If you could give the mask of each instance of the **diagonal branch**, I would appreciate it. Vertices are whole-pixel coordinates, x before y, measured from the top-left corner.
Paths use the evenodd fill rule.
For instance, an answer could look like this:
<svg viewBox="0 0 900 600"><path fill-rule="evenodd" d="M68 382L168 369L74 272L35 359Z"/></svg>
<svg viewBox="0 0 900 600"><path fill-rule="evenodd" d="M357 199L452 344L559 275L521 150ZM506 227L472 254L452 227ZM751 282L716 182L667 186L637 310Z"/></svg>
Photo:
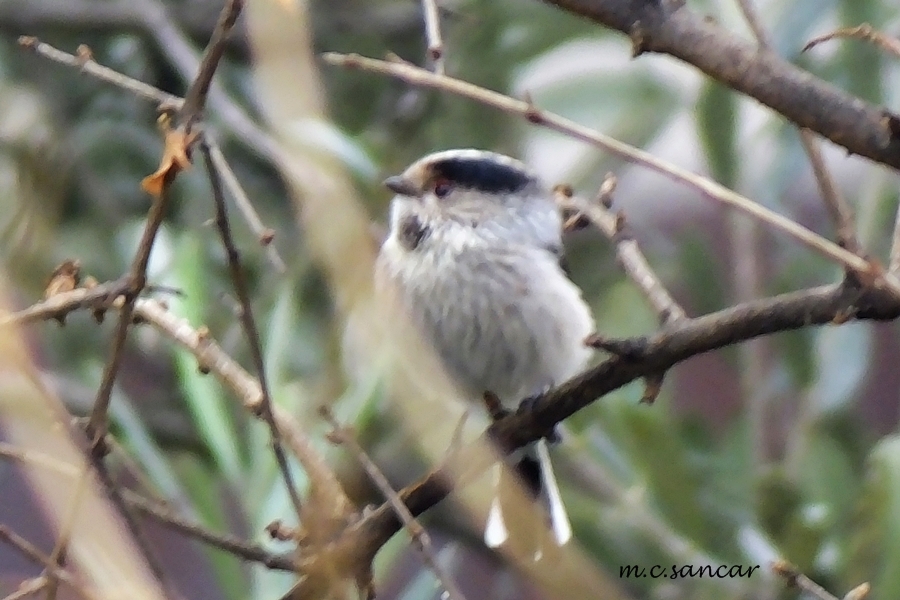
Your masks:
<svg viewBox="0 0 900 600"><path fill-rule="evenodd" d="M197 74L185 96L184 103L180 111L181 124L185 131L189 132L205 107L212 80L221 59L225 51L227 39L243 7L243 0L228 0L222 10L214 30L200 63Z"/></svg>
<svg viewBox="0 0 900 600"><path fill-rule="evenodd" d="M749 302L697 318L685 319L646 338L636 338L630 342L641 352L629 357L615 356L535 399L530 411L513 414L496 422L486 435L509 452L543 437L548 429L605 395L639 378L668 369L693 356L768 334L835 322L842 323L849 319L892 320L900 316L900 301L890 292L875 288L860 288L850 280L842 284L819 287ZM446 467L399 491L399 495L412 514L417 516L443 500L455 485L461 485L489 467L493 459L477 446L468 446L460 451L457 464L466 465L468 471L458 478ZM333 543L349 555L367 560L403 526L390 503L384 503L350 527Z"/></svg>
<svg viewBox="0 0 900 600"><path fill-rule="evenodd" d="M588 202L557 189L557 201L562 208L575 211L576 216L583 216L602 232L607 238L615 244L617 258L623 269L645 296L653 309L658 315L661 325L671 324L687 318L685 311L673 298L649 265L637 242L627 228L624 216L621 212L613 213L607 206L616 183L615 176L611 174L606 177L596 201Z"/></svg>
<svg viewBox="0 0 900 600"><path fill-rule="evenodd" d="M710 77L770 107L800 127L811 130L854 153L900 169L900 129L898 116L881 107L874 106L835 87L769 52L758 52L756 45L745 41L714 22L690 10L683 1L607 0L543 0L550 4L626 34L631 38L635 54L654 52L670 55L694 66Z"/></svg>
<svg viewBox="0 0 900 600"><path fill-rule="evenodd" d="M18 43L24 48L31 50L43 57L67 66L78 68L82 73L120 88L139 97L155 102L160 109L180 110L184 106L185 99L167 93L153 86L127 76L97 63L87 51L74 55L60 50L31 36L21 36ZM262 245L266 246L267 254L270 262L280 274L287 270L285 264L276 248L271 243L273 236L272 230L264 226L259 216L216 142L208 138L211 146L214 162L242 215ZM246 141L245 131L232 131L237 138ZM232 120L226 120L226 125L237 127ZM242 120L245 130L251 125ZM273 153L268 157L274 160L278 157Z"/></svg>
<svg viewBox="0 0 900 600"><path fill-rule="evenodd" d="M824 162L820 146L813 133L807 129L800 128L799 132L802 145L809 159L825 205L835 226L837 240L841 246L859 255L861 249L856 233L852 208L840 192L835 181ZM738 0L739 7L756 39L761 51L772 52L771 41L760 20L752 0Z"/></svg>
<svg viewBox="0 0 900 600"><path fill-rule="evenodd" d="M203 156L207 174L212 190L216 214L215 221L224 248L226 252L231 279L240 304L240 320L249 345L261 392L260 413L270 429L274 455L294 508L299 518L302 513L302 504L282 444L282 437L273 414L271 397L261 347L260 337L253 314L249 291L238 251L231 232L221 179L213 161L210 147L204 136L200 143L200 149Z"/></svg>
<svg viewBox="0 0 900 600"><path fill-rule="evenodd" d="M146 269L156 236L164 218L170 197L170 186L178 172L177 168L167 167L161 174L161 184L157 193L153 193L153 200L137 253L131 267L129 277L130 288L125 295L125 303L121 310L114 334L109 358L104 367L101 382L86 430L88 436L92 441L92 451L100 455L104 452L100 442L104 438L108 424L108 411L112 390L121 361L128 330L131 323L135 302L146 284ZM178 111L179 127L184 136L184 148L179 150L185 154L189 151L191 140L190 134L193 126L204 106L210 83L224 51L225 42L243 4L239 0L230 0L223 9L211 40L207 46L199 71L188 92L185 100ZM170 151L168 138L165 150ZM163 165L167 161L164 154Z"/></svg>
<svg viewBox="0 0 900 600"><path fill-rule="evenodd" d="M208 530L200 525L186 520L176 514L164 504L150 500L126 488L123 492L123 498L127 506L165 526L243 559L248 561L257 562L271 569L293 571L297 568L291 557L273 554L257 544L245 541L230 535L216 533Z"/></svg>
<svg viewBox="0 0 900 600"><path fill-rule="evenodd" d="M866 260L787 218L743 196L716 182L693 173L644 151L555 114L536 108L533 104L450 77L438 75L397 59L385 61L353 55L328 53L323 56L330 64L369 71L392 76L414 85L440 89L522 117L533 123L601 148L626 160L654 170L678 182L692 187L711 199L738 210L764 224L790 236L809 248L866 277L871 277L878 270ZM882 278L886 285L900 294L900 282L892 274L884 274Z"/></svg>
<svg viewBox="0 0 900 600"><path fill-rule="evenodd" d="M403 523L414 543L443 587L448 600L465 600L465 597L448 572L440 563L428 532L419 524L393 488L384 474L355 439L350 431L341 427L332 413L325 407L321 412L333 430L330 435L332 439L350 449L375 485Z"/></svg>
<svg viewBox="0 0 900 600"><path fill-rule="evenodd" d="M27 540L20 536L5 525L0 524L0 540L5 541L14 547L30 560L40 565L55 578L71 587L78 595L86 600L99 600L100 596L94 591L84 586L68 571L60 567L52 560Z"/></svg>
<svg viewBox="0 0 900 600"><path fill-rule="evenodd" d="M132 318L134 307L134 302L146 284L146 271L155 238L164 218L170 197L170 192L166 184L160 194L154 197L144 230L128 276L128 288L123 294L125 302L121 310L114 334L110 356L104 367L102 378L86 429L87 436L91 441L93 450L103 453L100 442L105 435L108 424L108 409L115 378L122 359L122 352Z"/></svg>

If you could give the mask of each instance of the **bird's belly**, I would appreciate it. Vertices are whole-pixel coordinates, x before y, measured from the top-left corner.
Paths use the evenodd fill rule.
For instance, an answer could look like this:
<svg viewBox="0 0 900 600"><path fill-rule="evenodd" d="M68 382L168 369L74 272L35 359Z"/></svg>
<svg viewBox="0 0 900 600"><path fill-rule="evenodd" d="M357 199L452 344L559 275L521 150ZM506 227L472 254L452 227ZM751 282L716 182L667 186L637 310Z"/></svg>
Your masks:
<svg viewBox="0 0 900 600"><path fill-rule="evenodd" d="M570 377L583 365L587 354L582 342L592 329L589 315L577 291L573 291L574 311L588 315L579 322L571 320L572 311L560 304L558 295L548 293L540 286L552 284L546 281L534 282L522 273L497 265L477 269L466 269L464 275L447 268L442 282L428 290L429 298L412 298L425 338L432 341L439 356L452 379L469 398L476 401L487 391L493 392L509 405ZM575 287L559 272L566 285Z"/></svg>

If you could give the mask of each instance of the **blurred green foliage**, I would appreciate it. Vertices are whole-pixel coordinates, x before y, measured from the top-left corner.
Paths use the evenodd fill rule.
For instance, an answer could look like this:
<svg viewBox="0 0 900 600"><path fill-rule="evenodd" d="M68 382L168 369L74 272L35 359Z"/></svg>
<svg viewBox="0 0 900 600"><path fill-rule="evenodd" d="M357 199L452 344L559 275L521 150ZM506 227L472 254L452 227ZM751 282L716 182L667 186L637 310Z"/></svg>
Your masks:
<svg viewBox="0 0 900 600"><path fill-rule="evenodd" d="M694 359L672 371L655 406L638 405L640 386L621 389L572 418L563 478L579 541L600 567L617 577L620 565L712 562L765 566L777 556L793 562L837 595L864 580L873 582L873 599L900 598L900 447L893 435L897 421L896 326L864 324L782 334L773 339L760 382L741 383L747 355L727 351ZM541 2L520 0L443 2L442 20L449 74L521 97L527 91L538 104L711 176L828 236L833 235L794 129L777 116L665 57L646 56L631 62L627 40ZM440 148L472 145L523 156L547 175L591 195L608 170L621 178L616 198L658 273L692 316L723 308L736 300L734 273L740 261L757 261L762 277L751 285L758 297L836 280L838 269L789 241L762 231L759 245L742 248L729 233L729 215L652 174L468 101L360 72L324 70L330 109L372 218L383 222L388 195L378 187L379 174L394 172L421 155ZM153 106L16 48L16 24L0 22L0 250L21 306L36 300L51 269L66 257L79 257L86 272L104 281L127 269L148 203L137 183L156 166L161 146ZM240 411L217 383L199 374L193 359L144 330L132 335L117 391L116 432L161 493L211 527L263 539L262 526L292 514L268 447L268 432ZM273 396L321 434L313 409L328 401L356 430L398 486L419 474L374 385L347 386L339 366L341 326L322 274L311 264L278 173L211 115L228 157L264 222L277 229L276 245L290 267L286 277L274 272L251 232L232 210L236 234L251 277ZM219 238L208 222L214 211L203 175L189 171L176 185L174 206L154 251L149 280L184 292L168 301L195 325L206 324L229 353L249 365ZM871 102L897 107L900 61L856 40L830 42L802 56L798 51L811 36L866 21L896 33L900 12L885 0L759 2L779 54ZM424 45L419 4L411 0L313 2L316 49L381 56L389 51L421 63ZM637 335L654 330L657 319L615 265L610 245L593 232L573 235L569 261L604 334ZM32 329L37 359L55 377L72 412L85 413L96 388L111 329L109 321L98 327L87 315L73 315L63 331L51 323ZM86 42L101 63L175 93L184 93L182 78L145 32L76 26L28 32L69 51ZM896 196L896 176L837 151L827 153L841 188L857 210L863 242L881 257L888 246ZM775 598L780 589L765 568L749 579L623 580L635 598ZM207 549L223 598L271 598L291 578L237 567L236 559ZM417 566L414 577L400 568L407 542L395 539L378 558L379 580L407 582L393 586L398 598L437 596L431 574ZM232 99L253 113L257 106L246 40L236 40L221 75ZM687 3L745 36L747 32L731 0ZM353 464L320 441L361 502L377 500ZM478 535L446 510L432 521L467 544ZM762 424L747 418L754 402L762 403ZM752 448L762 442L767 460L759 463ZM457 573L471 568L459 557Z"/></svg>

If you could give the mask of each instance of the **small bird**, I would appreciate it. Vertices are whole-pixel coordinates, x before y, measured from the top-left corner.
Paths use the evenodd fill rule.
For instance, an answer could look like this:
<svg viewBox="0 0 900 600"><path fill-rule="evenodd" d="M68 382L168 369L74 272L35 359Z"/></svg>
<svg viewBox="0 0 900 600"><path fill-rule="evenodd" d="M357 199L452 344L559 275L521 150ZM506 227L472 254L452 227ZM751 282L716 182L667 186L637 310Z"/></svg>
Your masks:
<svg viewBox="0 0 900 600"><path fill-rule="evenodd" d="M413 163L401 174L387 178L385 185L396 194L390 207L390 231L381 248L375 267L376 290L391 293L426 342L431 344L455 386L474 404L487 393L498 397L506 410L515 410L521 400L533 397L579 373L592 355L583 340L594 331L594 321L578 287L572 283L561 266L563 255L561 218L551 192L523 163L501 154L473 149L457 149L430 154ZM542 497L549 512L551 530L558 546L571 539L571 528L552 469L545 440L540 440L516 466L527 486ZM509 534L502 511L502 470L497 467L498 492L489 512L484 541L492 548L504 544Z"/></svg>

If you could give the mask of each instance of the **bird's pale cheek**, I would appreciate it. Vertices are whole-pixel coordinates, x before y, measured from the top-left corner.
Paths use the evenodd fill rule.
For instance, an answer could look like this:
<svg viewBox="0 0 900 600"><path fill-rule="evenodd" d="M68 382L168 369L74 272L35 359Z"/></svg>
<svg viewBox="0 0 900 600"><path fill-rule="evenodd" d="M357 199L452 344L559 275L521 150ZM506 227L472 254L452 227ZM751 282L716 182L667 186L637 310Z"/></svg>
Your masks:
<svg viewBox="0 0 900 600"><path fill-rule="evenodd" d="M415 250L430 233L430 228L421 222L421 221L416 215L409 215L402 218L398 225L397 232L397 237L400 244L408 251Z"/></svg>

